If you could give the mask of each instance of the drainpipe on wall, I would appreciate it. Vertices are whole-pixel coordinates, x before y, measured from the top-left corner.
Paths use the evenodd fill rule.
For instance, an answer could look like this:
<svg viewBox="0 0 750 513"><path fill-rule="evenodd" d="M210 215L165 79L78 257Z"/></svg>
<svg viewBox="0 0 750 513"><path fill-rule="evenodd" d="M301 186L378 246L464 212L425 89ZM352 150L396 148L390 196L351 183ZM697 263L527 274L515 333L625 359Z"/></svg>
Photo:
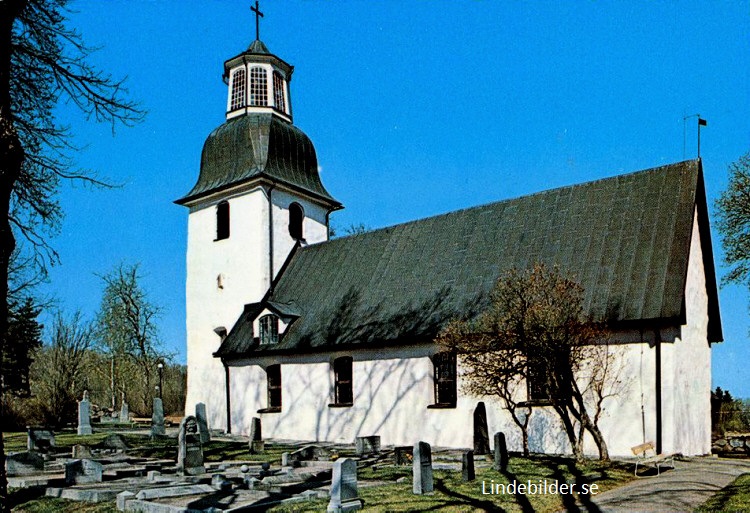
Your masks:
<svg viewBox="0 0 750 513"><path fill-rule="evenodd" d="M656 429L656 453L661 455L662 451L662 374L661 339L660 332L657 328L654 332L655 358L655 389Z"/></svg>
<svg viewBox="0 0 750 513"><path fill-rule="evenodd" d="M224 365L225 375L225 384L226 402L227 434L231 434L231 414L230 391L230 378L229 367L226 361L222 358L222 364Z"/></svg>
<svg viewBox="0 0 750 513"><path fill-rule="evenodd" d="M272 191L276 184L272 183L268 191L269 222L269 283L268 290L272 293L274 275L273 270L274 248L273 227L273 216Z"/></svg>

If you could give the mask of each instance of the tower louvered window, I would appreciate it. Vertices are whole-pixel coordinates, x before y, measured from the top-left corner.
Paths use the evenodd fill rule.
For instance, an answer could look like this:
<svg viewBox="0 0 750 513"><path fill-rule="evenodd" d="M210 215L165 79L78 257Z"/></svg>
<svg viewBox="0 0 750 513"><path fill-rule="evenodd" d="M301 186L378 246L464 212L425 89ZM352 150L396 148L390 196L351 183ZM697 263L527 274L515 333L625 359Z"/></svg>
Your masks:
<svg viewBox="0 0 750 513"><path fill-rule="evenodd" d="M274 71L273 76L274 102L276 109L282 112L286 112L286 108L284 96L284 81L279 72Z"/></svg>
<svg viewBox="0 0 750 513"><path fill-rule="evenodd" d="M246 100L246 72L244 68L241 68L232 75L232 89L230 107L231 110L239 109L245 106Z"/></svg>
<svg viewBox="0 0 750 513"><path fill-rule="evenodd" d="M250 71L250 106L268 106L267 76L267 72L264 68L258 67L253 67Z"/></svg>

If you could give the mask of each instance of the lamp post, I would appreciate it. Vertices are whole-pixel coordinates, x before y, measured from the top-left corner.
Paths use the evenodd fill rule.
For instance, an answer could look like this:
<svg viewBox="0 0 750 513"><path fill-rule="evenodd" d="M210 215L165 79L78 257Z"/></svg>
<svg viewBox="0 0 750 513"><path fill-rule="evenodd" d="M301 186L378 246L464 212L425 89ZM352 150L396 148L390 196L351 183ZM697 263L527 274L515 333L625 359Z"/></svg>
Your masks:
<svg viewBox="0 0 750 513"><path fill-rule="evenodd" d="M164 366L162 362L159 362L157 366L158 370L159 378L159 387L158 385L159 393L159 398L161 399L163 398L162 394L163 388L163 368Z"/></svg>

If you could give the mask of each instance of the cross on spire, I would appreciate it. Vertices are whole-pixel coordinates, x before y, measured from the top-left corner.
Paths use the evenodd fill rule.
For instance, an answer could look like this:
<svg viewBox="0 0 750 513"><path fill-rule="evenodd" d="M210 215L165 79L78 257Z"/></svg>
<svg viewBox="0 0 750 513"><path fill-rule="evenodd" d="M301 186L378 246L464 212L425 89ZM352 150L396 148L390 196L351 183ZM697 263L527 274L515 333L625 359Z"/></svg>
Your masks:
<svg viewBox="0 0 750 513"><path fill-rule="evenodd" d="M255 14L256 20L256 40L260 40L259 35L259 19L260 17L264 17L264 15L259 9L259 4L258 0L256 0L254 6L251 6L251 12L252 10Z"/></svg>

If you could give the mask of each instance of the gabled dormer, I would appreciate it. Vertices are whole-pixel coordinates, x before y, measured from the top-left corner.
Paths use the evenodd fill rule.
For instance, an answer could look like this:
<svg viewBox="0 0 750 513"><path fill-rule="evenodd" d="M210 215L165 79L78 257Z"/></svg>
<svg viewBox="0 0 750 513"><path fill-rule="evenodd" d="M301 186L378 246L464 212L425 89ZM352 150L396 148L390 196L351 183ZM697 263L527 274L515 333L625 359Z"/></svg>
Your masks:
<svg viewBox="0 0 750 513"><path fill-rule="evenodd" d="M226 119L231 119L245 114L256 113L271 113L287 121L292 123L292 115L289 85L293 71L293 66L271 53L263 42L256 38L247 50L228 60L224 64L224 81L228 86Z"/></svg>

